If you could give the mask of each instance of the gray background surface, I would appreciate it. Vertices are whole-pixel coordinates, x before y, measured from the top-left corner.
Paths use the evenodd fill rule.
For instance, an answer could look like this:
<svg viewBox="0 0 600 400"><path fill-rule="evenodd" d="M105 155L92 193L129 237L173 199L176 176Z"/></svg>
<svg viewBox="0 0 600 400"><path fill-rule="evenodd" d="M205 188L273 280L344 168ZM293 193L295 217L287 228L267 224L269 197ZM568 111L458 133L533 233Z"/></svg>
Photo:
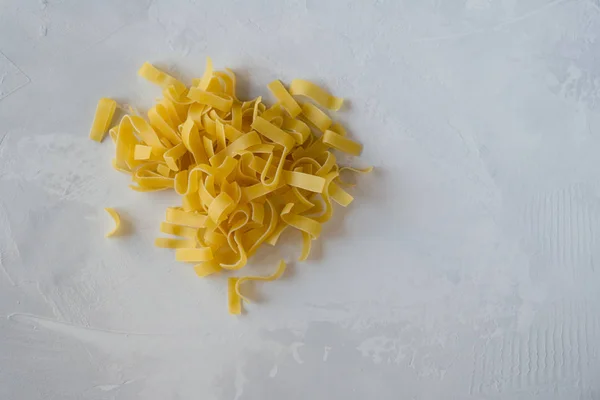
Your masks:
<svg viewBox="0 0 600 400"><path fill-rule="evenodd" d="M0 399L235 399L600 399L599 229L600 215L600 8L597 0L499 0L235 1L163 0L149 1L1 0L0 5ZM282 281L255 286L263 301L250 305L244 318L227 315L225 278L198 280L190 267L173 262L173 253L152 247L166 207L176 202L171 194L138 194L127 189L128 177L111 170L112 143L98 145L87 138L97 99L106 96L145 109L160 92L135 75L142 62L151 61L184 79L201 75L208 54L219 68L229 67L238 73L242 97L268 95L265 85L276 77L287 83L296 76L321 83L351 104L339 117L365 148L361 161L376 166L377 173L359 178L353 205L346 210L337 209L309 262L293 264ZM247 271L271 272L280 256L292 261L300 253L297 236L285 246L260 252ZM102 209L116 206L133 225L134 234L119 240L104 240L110 221Z"/></svg>

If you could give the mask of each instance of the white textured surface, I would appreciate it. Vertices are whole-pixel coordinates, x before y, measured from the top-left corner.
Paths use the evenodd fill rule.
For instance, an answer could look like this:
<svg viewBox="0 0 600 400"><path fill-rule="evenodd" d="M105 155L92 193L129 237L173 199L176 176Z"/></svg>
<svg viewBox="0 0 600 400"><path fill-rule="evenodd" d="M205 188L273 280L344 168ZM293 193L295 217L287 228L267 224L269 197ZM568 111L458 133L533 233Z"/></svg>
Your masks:
<svg viewBox="0 0 600 400"><path fill-rule="evenodd" d="M8 399L410 399L600 399L600 9L598 0L367 0L344 4L340 1L153 1L5 0L0 3L0 399ZM136 194L127 188L127 178L110 169L111 143L95 144L86 138L97 99L105 95L144 108L159 92L135 76L142 61L153 61L186 78L201 74L206 54L220 67L230 66L239 74L244 94L263 94L270 79L302 77L322 82L352 105L341 117L365 147L363 159L379 168L377 173L360 179L356 203L329 225L311 262L295 265L282 281L257 287L264 301L242 318L227 316L224 278L199 280L190 268L173 263L171 253L152 247L165 206L173 204L173 196ZM102 238L109 223L104 206L118 207L135 226L135 234L119 241ZM274 266L279 255L263 251L253 268L263 271ZM297 244L277 251L290 260L298 255Z"/></svg>

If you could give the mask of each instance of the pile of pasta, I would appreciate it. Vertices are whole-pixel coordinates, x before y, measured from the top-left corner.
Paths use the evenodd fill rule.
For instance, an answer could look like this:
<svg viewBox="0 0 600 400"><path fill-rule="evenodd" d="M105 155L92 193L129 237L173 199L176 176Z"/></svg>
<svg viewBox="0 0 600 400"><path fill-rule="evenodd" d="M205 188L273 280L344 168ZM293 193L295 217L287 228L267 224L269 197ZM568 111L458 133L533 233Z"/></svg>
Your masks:
<svg viewBox="0 0 600 400"><path fill-rule="evenodd" d="M278 102L268 107L260 97L242 102L236 95L236 78L231 70L215 71L209 57L204 74L188 87L179 80L146 62L141 68L138 75L163 88L163 97L147 113L147 120L132 109L116 125L109 129L117 106L115 100L103 98L98 105L90 136L94 140L101 142L107 130L117 149L112 167L133 177L131 189L142 192L173 190L181 196L181 205L166 209L165 222L161 223L160 232L171 236L156 239L155 246L174 249L176 261L196 264L194 268L197 276L204 277L226 270L240 270L262 244L275 245L285 230L296 229L302 234L301 262L309 256L312 241L320 237L322 225L332 217L332 202L347 207L354 199L343 187L350 186L340 178L341 171L367 172L371 170L339 166L332 149L356 156L360 154L362 146L349 138L341 124L335 123L324 110L338 111L344 102L309 81L296 79L287 88L277 79L267 86ZM283 274L286 264L282 261L274 274L266 277L254 276L229 278L229 312L240 314L242 299L247 300L240 292L240 285L247 280L274 280Z"/></svg>

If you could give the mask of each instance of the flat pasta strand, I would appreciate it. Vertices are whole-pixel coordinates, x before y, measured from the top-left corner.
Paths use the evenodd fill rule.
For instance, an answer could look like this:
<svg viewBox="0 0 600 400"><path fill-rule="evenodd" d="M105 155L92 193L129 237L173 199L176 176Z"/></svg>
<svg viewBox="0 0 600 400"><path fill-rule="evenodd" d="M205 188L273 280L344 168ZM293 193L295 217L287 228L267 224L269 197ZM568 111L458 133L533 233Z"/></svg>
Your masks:
<svg viewBox="0 0 600 400"><path fill-rule="evenodd" d="M302 110L298 104L284 86L279 80L275 80L268 85L269 89L273 94L281 103L291 117L294 118L298 116L302 111Z"/></svg>
<svg viewBox="0 0 600 400"><path fill-rule="evenodd" d="M360 155L362 151L362 146L358 143L336 133L330 130L326 130L323 136L323 143L343 152L356 156Z"/></svg>
<svg viewBox="0 0 600 400"><path fill-rule="evenodd" d="M118 232L121 225L121 220L119 215L115 209L107 207L105 210L111 217L114 223L113 227L110 231L106 233L105 237L111 237L113 236Z"/></svg>
<svg viewBox="0 0 600 400"><path fill-rule="evenodd" d="M285 271L286 267L285 261L281 260L276 270L272 275L266 276L246 276L238 278L235 282L234 290L237 295L241 299L249 303L250 303L249 299L243 295L240 290L241 286L244 282L253 281L273 281L278 279L282 276Z"/></svg>
<svg viewBox="0 0 600 400"><path fill-rule="evenodd" d="M100 142L104 139L105 134L108 130L114 115L116 108L116 101L106 98L101 98L98 103L91 130L89 135L90 139Z"/></svg>
<svg viewBox="0 0 600 400"><path fill-rule="evenodd" d="M314 101L321 106L330 110L338 111L341 107L344 99L335 97L330 94L326 91L310 81L298 79L293 79L290 85L290 93L293 95L299 95L307 97Z"/></svg>

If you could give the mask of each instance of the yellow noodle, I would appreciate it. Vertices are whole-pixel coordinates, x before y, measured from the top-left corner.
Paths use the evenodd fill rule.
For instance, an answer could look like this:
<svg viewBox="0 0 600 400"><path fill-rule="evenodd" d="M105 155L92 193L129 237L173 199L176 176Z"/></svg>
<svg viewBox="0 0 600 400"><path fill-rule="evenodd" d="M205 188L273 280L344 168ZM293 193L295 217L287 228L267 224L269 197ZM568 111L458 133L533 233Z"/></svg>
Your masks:
<svg viewBox="0 0 600 400"><path fill-rule="evenodd" d="M231 108L233 103L233 99L229 96L225 94L217 94L202 90L198 88L191 88L188 94L189 98L199 103L212 107L221 111L228 112Z"/></svg>
<svg viewBox="0 0 600 400"><path fill-rule="evenodd" d="M177 248L176 253L176 260L184 262L199 262L208 261L213 259L213 255L212 251L210 247L205 247L203 248Z"/></svg>
<svg viewBox="0 0 600 400"><path fill-rule="evenodd" d="M362 145L353 141L330 130L326 130L323 136L323 143L329 145L334 148L349 154L357 156L361 153L362 149Z"/></svg>
<svg viewBox="0 0 600 400"><path fill-rule="evenodd" d="M114 226L105 236L108 237L114 236L118 231L120 227L121 222L119 214L112 208L105 208L105 210L111 217L112 218L115 225Z"/></svg>
<svg viewBox="0 0 600 400"><path fill-rule="evenodd" d="M186 212L182 210L174 208L168 208L166 212L166 221L173 224L186 226L196 228L201 228L205 227L207 216L202 214Z"/></svg>
<svg viewBox="0 0 600 400"><path fill-rule="evenodd" d="M185 85L179 81L175 78L169 75L164 72L159 70L150 63L146 62L142 66L138 71L138 74L149 81L155 84L160 86L164 89L168 88L169 86L173 86L178 94L183 93L186 89Z"/></svg>
<svg viewBox="0 0 600 400"><path fill-rule="evenodd" d="M293 95L300 95L305 96L316 102L318 104L328 109L336 111L340 109L343 103L343 99L335 97L331 95L323 89L311 82L299 79L293 79L290 85L290 93Z"/></svg>
<svg viewBox="0 0 600 400"><path fill-rule="evenodd" d="M309 103L305 103L301 105L302 109L302 113L306 119L310 122L322 132L324 132L331 126L332 122L331 118L325 113L315 106Z"/></svg>
<svg viewBox="0 0 600 400"><path fill-rule="evenodd" d="M179 171L179 167L177 163L178 160L187 153L187 149L183 143L179 143L179 144L166 151L163 156L166 163L169 168L174 171Z"/></svg>
<svg viewBox="0 0 600 400"><path fill-rule="evenodd" d="M334 182L329 183L329 194L333 200L339 204L344 207L348 206L353 200L354 198L348 193Z"/></svg>
<svg viewBox="0 0 600 400"><path fill-rule="evenodd" d="M101 142L105 134L108 130L112 120L114 113L116 109L116 103L113 99L103 98L99 100L96 111L89 137L97 142Z"/></svg>
<svg viewBox="0 0 600 400"><path fill-rule="evenodd" d="M298 104L290 94L279 80L275 80L268 85L269 89L280 102L292 118L297 117L302 111Z"/></svg>
<svg viewBox="0 0 600 400"><path fill-rule="evenodd" d="M192 239L183 239L161 238L157 238L155 241L155 247L179 249L182 248L192 248L196 245L196 241Z"/></svg>
<svg viewBox="0 0 600 400"><path fill-rule="evenodd" d="M152 147L144 145L135 145L134 152L134 159L137 160L147 160L151 159Z"/></svg>
<svg viewBox="0 0 600 400"><path fill-rule="evenodd" d="M241 314L241 298L237 290L237 284L240 278L230 277L228 280L228 307L229 313L233 315L237 315Z"/></svg>
<svg viewBox="0 0 600 400"><path fill-rule="evenodd" d="M282 260L281 260L276 271L272 275L266 276L247 276L239 278L235 282L234 289L238 297L249 303L249 299L241 294L240 288L243 283L249 281L273 281L278 279L282 276L285 271L286 267L286 263Z"/></svg>
<svg viewBox="0 0 600 400"><path fill-rule="evenodd" d="M191 227L178 225L166 222L162 222L160 226L160 231L166 234L169 234L177 236L191 238L195 238L198 230L197 228L193 228Z"/></svg>
<svg viewBox="0 0 600 400"><path fill-rule="evenodd" d="M220 272L221 270L217 261L213 260L205 262L204 262L193 267L196 273L199 277L205 277Z"/></svg>

